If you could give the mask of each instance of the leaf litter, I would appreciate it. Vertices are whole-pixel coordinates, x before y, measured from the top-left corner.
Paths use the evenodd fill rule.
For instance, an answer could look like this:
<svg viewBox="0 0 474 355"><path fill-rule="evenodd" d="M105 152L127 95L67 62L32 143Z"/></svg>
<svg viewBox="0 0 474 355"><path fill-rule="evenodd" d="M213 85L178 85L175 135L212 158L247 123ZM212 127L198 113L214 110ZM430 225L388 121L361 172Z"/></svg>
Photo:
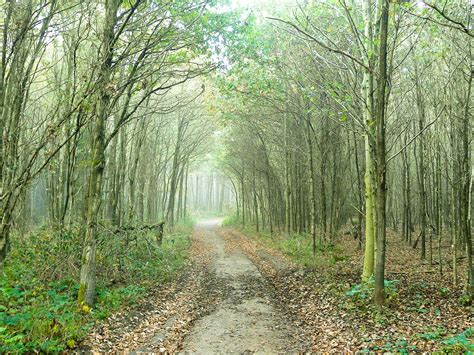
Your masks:
<svg viewBox="0 0 474 355"><path fill-rule="evenodd" d="M218 234L223 238L226 256L242 253L251 260L262 277L251 274L235 275L231 278L216 274L215 265L218 251L203 239L205 231L199 230L193 234L188 264L177 279L152 292L150 297L131 309L126 309L110 317L105 323L94 330L81 347L93 353L128 351L173 353L181 351L200 351L193 339L199 336L199 329L206 319L213 323L212 314L219 312L222 307L235 308L254 297L261 297L277 311L278 322L269 326L276 330L283 329L279 351L311 352L387 351L396 352L441 350L460 334L466 334L467 343L472 341L472 309L459 306L458 299L462 292L462 286L453 287L448 272L441 276L420 260L413 250L391 236L387 267L388 278L397 278L397 293L386 308L380 311L373 307L370 299L353 299L346 294L360 280L362 258L356 242L342 237L338 241L344 245L344 258L333 264L318 263L317 267L296 265L284 254L257 238L232 229L220 229ZM226 331L221 334L220 345L225 348L222 341L245 335L234 331ZM260 351L265 345L264 339L259 346L238 351L248 353ZM258 319L263 317L254 311L253 316ZM236 292L235 281L240 284Z"/></svg>

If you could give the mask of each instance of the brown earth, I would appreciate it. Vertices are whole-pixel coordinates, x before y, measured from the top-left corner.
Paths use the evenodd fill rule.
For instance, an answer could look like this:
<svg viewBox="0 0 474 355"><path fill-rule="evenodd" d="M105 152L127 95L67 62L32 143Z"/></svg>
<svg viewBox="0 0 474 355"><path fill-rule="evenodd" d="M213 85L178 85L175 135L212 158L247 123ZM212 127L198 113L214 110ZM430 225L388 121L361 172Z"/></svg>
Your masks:
<svg viewBox="0 0 474 355"><path fill-rule="evenodd" d="M165 286L132 310L126 310L110 318L107 323L94 331L86 341L85 347L93 352L106 351L110 352L225 353L351 352L365 350L384 352L418 351L427 352L442 349L442 341L473 327L472 309L460 307L457 300L462 292L462 287L452 288L448 271L441 276L425 263L421 265L415 251L390 235L387 268L387 277L398 279L398 294L386 310L375 310L370 300L354 302L346 293L361 278L361 255L356 241L341 240L337 243L343 246L343 257L339 261L311 267L296 266L289 259L267 244L234 230L219 228L220 220L214 219L198 224L192 238L189 263L176 281ZM435 339L429 337L439 331L441 335ZM439 292L449 288L449 294Z"/></svg>
<svg viewBox="0 0 474 355"><path fill-rule="evenodd" d="M292 323L285 319L285 315L272 298L273 288L243 251L222 235L219 229L220 219L214 219L197 224L192 240L189 264L180 279L166 287L164 291L145 301L133 311L126 310L109 318L105 325L94 331L84 345L92 352L175 352L210 354L211 353L282 353L304 351L305 347L295 335L300 332ZM280 260L274 262L282 267L287 264Z"/></svg>

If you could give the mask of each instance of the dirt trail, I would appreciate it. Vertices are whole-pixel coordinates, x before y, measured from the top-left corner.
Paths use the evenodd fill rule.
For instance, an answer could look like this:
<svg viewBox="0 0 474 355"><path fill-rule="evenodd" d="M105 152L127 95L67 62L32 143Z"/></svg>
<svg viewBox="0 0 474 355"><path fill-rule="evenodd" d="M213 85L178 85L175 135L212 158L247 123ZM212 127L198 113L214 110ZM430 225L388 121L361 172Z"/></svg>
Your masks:
<svg viewBox="0 0 474 355"><path fill-rule="evenodd" d="M288 351L291 347L290 341L291 334L280 314L273 306L269 297L272 293L267 291L264 279L255 265L245 256L241 250L226 248L226 242L216 233L217 221L213 220L198 225L197 229L202 231L203 240L209 247L215 249L215 258L212 265L212 271L220 281L219 285L225 289L226 296L210 314L196 321L191 332L184 341L184 351L189 352L206 354L213 353L243 353L247 352L274 353Z"/></svg>
<svg viewBox="0 0 474 355"><path fill-rule="evenodd" d="M366 350L380 351L390 344L389 353L416 349L423 352L441 349L440 339L420 340L416 334L425 334L428 324L433 324L433 329L451 329L447 339L472 327L472 313L467 309L459 309L456 297L437 296L439 287L434 278L426 290L426 312L418 313L421 288L412 289L406 286L399 288L401 303L393 303L393 310L380 315L381 322L374 318L373 310L366 308L358 310L345 296L348 280L356 281L360 272L360 254L355 241L350 247L353 252L347 261L338 263L328 260L316 270L298 267L276 250L235 230L219 228L220 219L199 223L193 235L187 264L173 282L157 286L147 299L129 309L124 309L92 332L79 350L87 352L140 353L199 353L203 354L252 353L292 353L323 352L336 353ZM391 263L392 267L410 263L411 258L418 262L410 246L403 259ZM410 284L420 283L420 279L412 278ZM392 344L401 344L399 349ZM451 280L445 279L444 286Z"/></svg>
<svg viewBox="0 0 474 355"><path fill-rule="evenodd" d="M84 344L84 350L92 352L177 353L198 353L202 354L225 353L277 353L300 352L302 344L294 335L299 331L292 322L286 320L282 308L273 301L274 290L269 282L245 253L238 239L228 235L219 229L221 219L212 219L198 224L193 234L188 265L177 280L152 293L150 297L132 310L125 309L120 313L109 318L106 324L94 330Z"/></svg>

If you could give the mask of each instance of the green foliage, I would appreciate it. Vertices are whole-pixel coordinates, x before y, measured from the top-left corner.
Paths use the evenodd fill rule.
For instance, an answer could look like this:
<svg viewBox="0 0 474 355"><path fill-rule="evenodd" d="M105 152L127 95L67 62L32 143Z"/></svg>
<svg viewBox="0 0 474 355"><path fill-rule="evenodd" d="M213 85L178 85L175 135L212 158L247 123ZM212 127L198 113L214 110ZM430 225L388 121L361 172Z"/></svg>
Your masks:
<svg viewBox="0 0 474 355"><path fill-rule="evenodd" d="M415 337L421 339L426 340L436 340L442 338L447 332L447 330L445 328L441 327L434 329L424 333L418 335Z"/></svg>
<svg viewBox="0 0 474 355"><path fill-rule="evenodd" d="M353 286L350 290L345 293L349 297L357 303L365 301L372 298L374 292L375 284L375 280L372 276L367 282L360 283ZM384 284L385 294L388 301L394 300L398 295L397 286L399 282L398 280L384 280Z"/></svg>
<svg viewBox="0 0 474 355"><path fill-rule="evenodd" d="M449 289L445 287L440 287L438 290L439 295L443 297L446 297L449 293Z"/></svg>
<svg viewBox="0 0 474 355"><path fill-rule="evenodd" d="M472 304L472 300L470 295L466 292L459 297L459 304L464 307L470 306Z"/></svg>
<svg viewBox="0 0 474 355"><path fill-rule="evenodd" d="M37 278L31 277L31 270L23 263L16 263L14 267L5 267L5 275L0 278L0 338L0 352L28 352L34 350L46 352L56 352L63 351L67 348L67 344L74 344L88 332L92 321L86 318L77 311L76 297L78 288L72 279L65 278L58 281L44 283Z"/></svg>
<svg viewBox="0 0 474 355"><path fill-rule="evenodd" d="M167 234L171 234L171 239L169 240L171 243L175 242L173 237L175 237L178 235L190 235L192 232L196 223L195 219L191 216L187 215L184 219L178 221L170 232L169 230ZM169 236L168 239L170 238Z"/></svg>
<svg viewBox="0 0 474 355"><path fill-rule="evenodd" d="M335 265L337 263L347 259L341 247L337 245L316 243L316 253L314 256L311 236L308 234L294 234L290 236L286 236L271 234L264 231L257 234L257 238L273 248L277 249L285 255L289 257L293 262L304 267L317 269L316 268ZM250 236L255 236L255 230L254 226L248 224L243 226L240 219L234 214L224 219L222 225L225 227L233 227L238 229Z"/></svg>
<svg viewBox="0 0 474 355"><path fill-rule="evenodd" d="M241 219L235 214L231 214L233 215L228 216L223 220L222 225L224 227L236 227L241 225Z"/></svg>
<svg viewBox="0 0 474 355"><path fill-rule="evenodd" d="M306 267L317 268L323 266L331 266L346 259L342 249L337 245L317 243L316 246L316 254L313 254L313 248L310 236L306 234L295 234L288 237L282 238L278 240L278 247L283 253L291 258L295 263Z"/></svg>
<svg viewBox="0 0 474 355"><path fill-rule="evenodd" d="M118 310L122 307L126 305L131 305L136 303L140 298L144 296L146 292L146 288L134 285L128 285L128 286L112 289L102 288L97 291L97 309L94 316L98 319L104 319L108 317L113 312Z"/></svg>
<svg viewBox="0 0 474 355"><path fill-rule="evenodd" d="M398 338L396 339L390 339L382 345L374 345L370 346L362 351L362 353L373 353L371 352L389 353L408 354L417 350L416 346L409 344L405 338Z"/></svg>
<svg viewBox="0 0 474 355"><path fill-rule="evenodd" d="M441 345L441 349L442 353L472 353L474 350L474 328L469 328L462 332L456 335L446 338L442 340L447 335L448 331L445 327L439 327L430 330L424 333L415 335L415 339L421 339L427 341L438 341Z"/></svg>
<svg viewBox="0 0 474 355"><path fill-rule="evenodd" d="M453 337L448 339L441 342L444 345L442 351L448 353L470 353L474 352L474 328L470 327L463 332Z"/></svg>
<svg viewBox="0 0 474 355"><path fill-rule="evenodd" d="M97 259L98 263L97 273L98 279L96 304L92 309L82 310L77 304L79 262L81 258L81 232L78 228L67 231L60 231L43 228L27 236L14 238L12 251L8 256L3 273L0 277L0 353L49 352L61 352L74 348L88 332L95 323L104 319L112 313L125 306L133 306L153 288L170 279L184 264L189 243L186 233L191 231L194 221L186 220L176 228L180 231L164 237L161 249L154 244L154 236L149 233L132 233L127 236L120 235L114 236L102 234L99 242Z"/></svg>

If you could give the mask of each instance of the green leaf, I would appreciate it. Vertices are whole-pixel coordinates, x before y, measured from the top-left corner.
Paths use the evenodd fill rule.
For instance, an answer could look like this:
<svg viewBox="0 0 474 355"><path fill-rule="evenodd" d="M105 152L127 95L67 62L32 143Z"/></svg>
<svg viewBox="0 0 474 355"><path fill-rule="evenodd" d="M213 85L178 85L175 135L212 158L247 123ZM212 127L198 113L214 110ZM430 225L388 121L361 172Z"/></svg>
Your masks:
<svg viewBox="0 0 474 355"><path fill-rule="evenodd" d="M15 343L24 338L24 335L22 334L18 334L10 338L8 338L4 341L5 343L6 344L10 344Z"/></svg>

